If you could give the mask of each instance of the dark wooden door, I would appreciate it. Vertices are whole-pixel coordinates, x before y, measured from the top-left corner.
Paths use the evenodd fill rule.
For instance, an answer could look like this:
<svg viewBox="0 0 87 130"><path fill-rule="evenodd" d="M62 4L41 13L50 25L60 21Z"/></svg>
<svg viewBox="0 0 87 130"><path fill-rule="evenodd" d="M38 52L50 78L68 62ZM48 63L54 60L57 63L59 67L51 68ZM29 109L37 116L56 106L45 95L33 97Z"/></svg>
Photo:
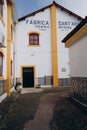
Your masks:
<svg viewBox="0 0 87 130"><path fill-rule="evenodd" d="M24 88L29 87L34 87L34 68L32 67L30 68L23 68L23 86Z"/></svg>

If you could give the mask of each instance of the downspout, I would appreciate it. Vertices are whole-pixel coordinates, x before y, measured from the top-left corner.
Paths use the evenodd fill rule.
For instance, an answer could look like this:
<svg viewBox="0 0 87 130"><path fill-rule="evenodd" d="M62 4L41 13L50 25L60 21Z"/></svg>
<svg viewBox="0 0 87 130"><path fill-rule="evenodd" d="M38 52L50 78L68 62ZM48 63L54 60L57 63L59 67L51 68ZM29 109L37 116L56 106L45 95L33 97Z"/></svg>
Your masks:
<svg viewBox="0 0 87 130"><path fill-rule="evenodd" d="M13 85L14 87L16 83L15 70L15 62L16 50L16 45L15 47L16 41L16 23L14 23L14 37L13 50Z"/></svg>

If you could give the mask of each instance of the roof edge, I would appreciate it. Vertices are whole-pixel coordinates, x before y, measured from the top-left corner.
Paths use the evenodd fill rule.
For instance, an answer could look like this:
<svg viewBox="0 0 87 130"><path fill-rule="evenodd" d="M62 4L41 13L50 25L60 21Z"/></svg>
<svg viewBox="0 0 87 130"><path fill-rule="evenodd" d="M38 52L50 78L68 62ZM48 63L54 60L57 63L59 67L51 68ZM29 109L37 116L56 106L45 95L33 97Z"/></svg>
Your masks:
<svg viewBox="0 0 87 130"><path fill-rule="evenodd" d="M84 19L71 31L62 41L63 43L64 41L64 43L68 40L77 32L87 23L87 17L86 15L85 19Z"/></svg>
<svg viewBox="0 0 87 130"><path fill-rule="evenodd" d="M18 21L20 21L24 20L28 17L33 16L37 13L41 12L50 7L54 4L62 10L63 10L69 14L74 16L81 20L83 20L83 18L75 13L67 9L61 5L57 3L54 1L49 5L44 7L33 12L18 19Z"/></svg>
<svg viewBox="0 0 87 130"><path fill-rule="evenodd" d="M43 11L51 6L52 6L53 3L52 3L49 5L44 7L33 12L20 18L19 17L18 21L26 20L24 19L31 16L33 16L38 13Z"/></svg>

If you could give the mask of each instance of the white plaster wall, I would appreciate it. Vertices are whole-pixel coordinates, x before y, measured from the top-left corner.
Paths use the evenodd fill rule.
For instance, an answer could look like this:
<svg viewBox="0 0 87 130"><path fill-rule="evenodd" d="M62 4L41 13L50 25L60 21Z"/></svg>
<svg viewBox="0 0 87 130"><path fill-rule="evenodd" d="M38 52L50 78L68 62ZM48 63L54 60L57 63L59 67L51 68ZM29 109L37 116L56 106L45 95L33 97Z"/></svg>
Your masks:
<svg viewBox="0 0 87 130"><path fill-rule="evenodd" d="M6 78L6 63L7 65L6 60L6 49L3 49L4 54L3 61L3 76L5 80Z"/></svg>
<svg viewBox="0 0 87 130"><path fill-rule="evenodd" d="M42 77L46 75L52 75L52 60L51 55L52 57L51 46L51 32L50 28L51 30L50 19L50 9L47 9L42 12L40 12L36 14L35 15L28 18L23 21L19 22L19 24L17 28L17 37L16 58L16 77L20 77L20 66L23 65L27 65L27 66L31 65L35 65L36 67L36 76L38 77ZM40 33L40 48L39 46L37 47L31 47L27 46L29 42L29 35L28 37L27 33L30 32L32 31L36 31ZM26 24L26 20L39 20L43 21L41 20L48 21L49 23L49 28L48 28L45 30L40 30L40 28L36 28L35 25L31 24Z"/></svg>
<svg viewBox="0 0 87 130"><path fill-rule="evenodd" d="M87 77L87 34L82 37L71 46L70 45L69 51L70 55L70 59L71 73L71 77Z"/></svg>
<svg viewBox="0 0 87 130"><path fill-rule="evenodd" d="M5 25L4 26L1 20L0 21L0 30L4 36L4 44L6 47L7 38L6 34L7 28L7 4L5 0L4 0L3 13L3 18L2 18ZM3 52L4 56L3 57L3 76L5 80L6 78L6 48L1 48Z"/></svg>
<svg viewBox="0 0 87 130"><path fill-rule="evenodd" d="M58 8L57 9L57 41L58 45L57 43L58 55L58 63L59 67L58 65L59 78L69 78L70 73L69 58L69 52L68 48L65 48L65 44L61 42L66 35L70 32L71 32L72 29L76 27L76 26L80 21L75 17L71 15L70 15L64 11ZM62 69L64 69L67 71L62 71ZM66 22L65 24L64 26L64 22Z"/></svg>
<svg viewBox="0 0 87 130"><path fill-rule="evenodd" d="M51 30L50 9L47 9L43 11L36 14L35 15L25 19L24 21L19 22L19 24L17 28L17 41L16 58L16 76L19 77L20 75L20 66L23 65L36 65L36 70L37 76L42 77L45 75L52 75L52 59L51 42ZM68 14L64 11L60 10L62 9L57 8L57 38L58 60L58 72L59 78L69 78L70 71L69 60L69 52L68 48L65 48L64 44L61 42L64 37L80 22L77 18L73 16ZM41 47L27 47L27 46L29 42L28 40L29 40L27 33L32 31L36 31L40 33L40 43ZM46 31L43 31L35 27L35 25L31 24L26 24L26 20L41 20L49 21L49 29L46 29ZM69 22L69 25L64 25L62 26L64 27L60 28L59 22L63 22L61 21L65 22ZM66 71L61 71L64 69ZM44 72L43 70L44 68Z"/></svg>
<svg viewBox="0 0 87 130"><path fill-rule="evenodd" d="M7 61L6 63L7 59L7 4L6 0L4 0L3 13L3 20L5 25L4 26L1 20L0 21L0 30L4 36L4 44L6 47L5 48L1 48L3 51L4 56L3 59L3 76L5 80L6 78L6 69ZM16 39L13 38L11 45L11 59L13 62L13 48L14 40ZM14 36L15 31L14 29L13 34ZM12 18L12 22L13 24L13 20Z"/></svg>

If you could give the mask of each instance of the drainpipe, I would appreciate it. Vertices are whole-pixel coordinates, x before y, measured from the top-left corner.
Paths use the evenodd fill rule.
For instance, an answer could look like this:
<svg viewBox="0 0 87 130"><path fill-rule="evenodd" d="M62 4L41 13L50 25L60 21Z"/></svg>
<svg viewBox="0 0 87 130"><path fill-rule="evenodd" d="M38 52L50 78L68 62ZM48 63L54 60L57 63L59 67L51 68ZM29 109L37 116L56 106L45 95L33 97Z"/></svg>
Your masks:
<svg viewBox="0 0 87 130"><path fill-rule="evenodd" d="M15 64L16 60L15 62L16 52L16 23L14 23L14 37L13 50L13 85L14 87L16 83L15 70Z"/></svg>

